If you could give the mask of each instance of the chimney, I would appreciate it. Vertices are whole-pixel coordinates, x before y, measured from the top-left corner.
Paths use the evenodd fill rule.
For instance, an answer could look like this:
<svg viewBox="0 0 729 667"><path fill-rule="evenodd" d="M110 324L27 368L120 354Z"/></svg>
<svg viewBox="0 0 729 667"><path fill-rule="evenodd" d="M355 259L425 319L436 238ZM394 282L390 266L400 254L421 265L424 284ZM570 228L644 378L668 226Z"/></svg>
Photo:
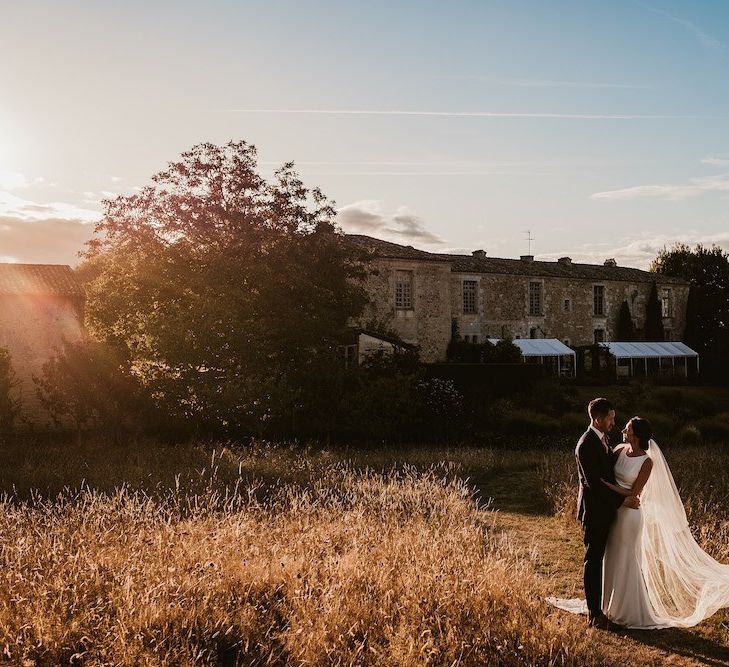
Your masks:
<svg viewBox="0 0 729 667"><path fill-rule="evenodd" d="M534 256L532 255L521 255L520 257L521 261L530 262L534 261Z"/></svg>
<svg viewBox="0 0 729 667"><path fill-rule="evenodd" d="M567 265L567 266L571 265L572 261L570 257L562 257L558 259L558 263L563 265Z"/></svg>
<svg viewBox="0 0 729 667"><path fill-rule="evenodd" d="M606 259L604 262L604 266L609 267L617 267L617 263L615 259L613 258L609 258L611 259Z"/></svg>
<svg viewBox="0 0 729 667"><path fill-rule="evenodd" d="M487 253L486 252L486 251L482 249L480 249L472 251L472 256L475 258L482 259L486 258Z"/></svg>

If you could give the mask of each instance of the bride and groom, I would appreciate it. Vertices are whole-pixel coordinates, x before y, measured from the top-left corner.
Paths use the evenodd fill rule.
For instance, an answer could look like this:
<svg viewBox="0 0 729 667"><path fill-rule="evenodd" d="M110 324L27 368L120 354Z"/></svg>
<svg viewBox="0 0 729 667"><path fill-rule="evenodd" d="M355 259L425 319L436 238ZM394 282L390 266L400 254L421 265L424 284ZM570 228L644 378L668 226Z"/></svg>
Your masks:
<svg viewBox="0 0 729 667"><path fill-rule="evenodd" d="M582 524L585 549L584 568L585 600L577 599L546 598L551 605L576 613L588 613L590 626L606 629L652 629L693 626L722 608L729 606L729 566L717 562L702 550L691 535L684 508L670 470L660 449L652 438L652 430L648 421L639 417L631 418L622 431L623 442L612 449L607 438L615 423L615 408L606 398L599 398L590 402L588 408L591 424L578 442L575 452L579 484L577 517Z"/></svg>

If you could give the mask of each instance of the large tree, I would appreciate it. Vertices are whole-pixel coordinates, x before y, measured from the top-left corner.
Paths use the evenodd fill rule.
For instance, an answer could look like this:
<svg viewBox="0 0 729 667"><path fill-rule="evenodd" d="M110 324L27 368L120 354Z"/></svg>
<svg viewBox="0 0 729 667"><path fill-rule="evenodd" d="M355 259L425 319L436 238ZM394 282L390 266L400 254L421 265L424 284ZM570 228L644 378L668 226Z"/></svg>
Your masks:
<svg viewBox="0 0 729 667"><path fill-rule="evenodd" d="M284 416L294 422L296 412L312 404L307 384L337 352L336 334L367 300L360 280L363 276L362 260L335 225L333 204L316 188L306 188L294 170L293 163L284 164L268 182L258 173L255 147L241 140L224 145L198 144L152 178L152 183L136 193L104 201L104 213L78 272L86 284L89 331L98 339L124 348L134 371L161 405L199 426L265 433L268 424Z"/></svg>
<svg viewBox="0 0 729 667"><path fill-rule="evenodd" d="M669 249L663 248L651 265L650 270L664 274L684 278L690 282L690 287L687 308L687 321L684 339L689 346L710 357L729 359L729 255L718 246L713 245L710 249L698 243L692 250L688 245L679 243Z"/></svg>

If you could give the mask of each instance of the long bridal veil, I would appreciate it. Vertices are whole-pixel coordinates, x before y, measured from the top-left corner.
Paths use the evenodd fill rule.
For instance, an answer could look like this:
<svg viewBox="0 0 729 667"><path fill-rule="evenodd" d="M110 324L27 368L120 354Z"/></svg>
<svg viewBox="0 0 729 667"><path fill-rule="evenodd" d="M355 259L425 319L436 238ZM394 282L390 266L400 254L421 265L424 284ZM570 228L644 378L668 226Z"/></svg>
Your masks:
<svg viewBox="0 0 729 667"><path fill-rule="evenodd" d="M703 551L691 534L684 507L674 480L663 454L655 441L650 439L648 454L653 462L652 472L641 494L641 506L643 514L643 527L641 535L641 566L648 595L658 623L662 626L689 627L697 624L720 609L729 606L729 564L721 564ZM573 613L588 613L585 599L567 599L550 597L546 599L550 604Z"/></svg>
<svg viewBox="0 0 729 667"><path fill-rule="evenodd" d="M695 625L721 608L729 606L729 566L719 563L702 550L691 534L685 511L672 475L663 454L655 441L651 439L648 454L653 462L652 472L641 496L644 524L642 534L642 568L649 597L656 615L676 626L687 627Z"/></svg>

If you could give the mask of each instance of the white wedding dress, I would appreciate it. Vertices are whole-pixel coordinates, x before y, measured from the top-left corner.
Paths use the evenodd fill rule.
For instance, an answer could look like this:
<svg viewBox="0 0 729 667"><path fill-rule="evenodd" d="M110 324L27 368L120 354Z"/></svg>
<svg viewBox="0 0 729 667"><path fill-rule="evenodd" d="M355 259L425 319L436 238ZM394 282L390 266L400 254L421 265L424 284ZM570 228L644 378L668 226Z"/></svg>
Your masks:
<svg viewBox="0 0 729 667"><path fill-rule="evenodd" d="M609 534L603 565L603 611L610 620L631 629L652 629L693 626L729 604L729 565L720 564L703 551L691 535L684 508L668 466L657 444L651 439L647 455L653 460L653 469L641 495L641 509L619 508ZM629 446L621 445L615 465L616 484L627 489L632 488L646 457L628 457ZM546 601L555 606L574 613L588 613L584 599L563 599L549 597Z"/></svg>

